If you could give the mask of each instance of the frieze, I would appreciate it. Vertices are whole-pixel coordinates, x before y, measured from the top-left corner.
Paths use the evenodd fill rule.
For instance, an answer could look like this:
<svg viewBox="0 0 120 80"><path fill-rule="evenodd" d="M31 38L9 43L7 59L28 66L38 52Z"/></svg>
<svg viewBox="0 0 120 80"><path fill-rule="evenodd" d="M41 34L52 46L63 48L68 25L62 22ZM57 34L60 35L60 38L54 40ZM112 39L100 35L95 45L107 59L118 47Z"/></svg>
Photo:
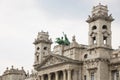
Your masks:
<svg viewBox="0 0 120 80"><path fill-rule="evenodd" d="M87 69L97 68L99 62L107 62L109 65L109 60L107 59L97 58L95 59L91 59L84 61L84 65L85 64Z"/></svg>

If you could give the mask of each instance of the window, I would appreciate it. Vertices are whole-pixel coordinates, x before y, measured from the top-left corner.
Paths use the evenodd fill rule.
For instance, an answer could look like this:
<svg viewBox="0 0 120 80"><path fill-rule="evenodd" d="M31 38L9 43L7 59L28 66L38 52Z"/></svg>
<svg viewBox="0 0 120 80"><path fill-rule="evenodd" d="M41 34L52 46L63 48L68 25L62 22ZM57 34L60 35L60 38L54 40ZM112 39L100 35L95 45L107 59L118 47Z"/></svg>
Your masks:
<svg viewBox="0 0 120 80"><path fill-rule="evenodd" d="M88 56L86 53L84 56L85 60Z"/></svg>
<svg viewBox="0 0 120 80"><path fill-rule="evenodd" d="M102 29L107 29L107 26L105 25L103 25Z"/></svg>
<svg viewBox="0 0 120 80"><path fill-rule="evenodd" d="M87 80L87 78L85 74L84 76L84 80Z"/></svg>
<svg viewBox="0 0 120 80"><path fill-rule="evenodd" d="M93 43L96 44L96 37L93 37Z"/></svg>
<svg viewBox="0 0 120 80"><path fill-rule="evenodd" d="M38 50L41 48L37 47L37 51Z"/></svg>
<svg viewBox="0 0 120 80"><path fill-rule="evenodd" d="M104 36L103 38L104 44L107 44L107 37Z"/></svg>
<svg viewBox="0 0 120 80"><path fill-rule="evenodd" d="M45 50L47 50L47 47L42 48Z"/></svg>
<svg viewBox="0 0 120 80"><path fill-rule="evenodd" d="M93 30L97 29L97 27L95 26L93 26L92 29Z"/></svg>
<svg viewBox="0 0 120 80"><path fill-rule="evenodd" d="M119 78L119 73L116 69L115 71L112 71L112 80L118 80Z"/></svg>
<svg viewBox="0 0 120 80"><path fill-rule="evenodd" d="M91 76L91 80L94 80L94 73L92 71Z"/></svg>
<svg viewBox="0 0 120 80"><path fill-rule="evenodd" d="M36 59L37 57L37 61L39 61L39 56L37 55Z"/></svg>

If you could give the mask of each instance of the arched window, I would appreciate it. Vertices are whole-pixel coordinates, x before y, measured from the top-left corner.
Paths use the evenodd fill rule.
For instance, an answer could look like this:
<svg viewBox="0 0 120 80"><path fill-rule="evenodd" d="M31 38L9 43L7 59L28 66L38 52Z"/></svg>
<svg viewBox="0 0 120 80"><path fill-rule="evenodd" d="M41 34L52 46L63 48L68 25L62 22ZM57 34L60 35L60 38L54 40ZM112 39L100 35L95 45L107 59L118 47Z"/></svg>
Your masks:
<svg viewBox="0 0 120 80"><path fill-rule="evenodd" d="M107 44L107 37L104 36L103 38L104 44Z"/></svg>
<svg viewBox="0 0 120 80"><path fill-rule="evenodd" d="M36 59L37 57L37 61L39 61L39 56L37 55Z"/></svg>
<svg viewBox="0 0 120 80"><path fill-rule="evenodd" d="M93 30L97 29L97 27L95 26L93 26L92 29Z"/></svg>
<svg viewBox="0 0 120 80"><path fill-rule="evenodd" d="M107 26L105 25L103 25L102 29L107 29Z"/></svg>
<svg viewBox="0 0 120 80"><path fill-rule="evenodd" d="M37 47L37 51L38 50L41 48Z"/></svg>
<svg viewBox="0 0 120 80"><path fill-rule="evenodd" d="M88 56L86 53L84 56L84 58L85 60Z"/></svg>
<svg viewBox="0 0 120 80"><path fill-rule="evenodd" d="M91 75L91 80L96 80L94 79L95 75L94 77L94 72L92 72Z"/></svg>
<svg viewBox="0 0 120 80"><path fill-rule="evenodd" d="M93 37L93 44L94 44L98 43L96 41L96 37Z"/></svg>

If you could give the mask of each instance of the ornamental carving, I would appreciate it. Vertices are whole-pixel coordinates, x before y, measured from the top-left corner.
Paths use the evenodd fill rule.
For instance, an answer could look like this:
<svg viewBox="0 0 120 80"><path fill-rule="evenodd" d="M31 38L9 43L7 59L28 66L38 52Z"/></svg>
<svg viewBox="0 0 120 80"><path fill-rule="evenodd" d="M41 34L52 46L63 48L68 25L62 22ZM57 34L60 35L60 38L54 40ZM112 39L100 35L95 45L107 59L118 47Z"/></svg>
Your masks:
<svg viewBox="0 0 120 80"><path fill-rule="evenodd" d="M44 64L43 64L41 68L42 68L50 66L57 64L59 64L65 62L64 60L54 57L49 58Z"/></svg>

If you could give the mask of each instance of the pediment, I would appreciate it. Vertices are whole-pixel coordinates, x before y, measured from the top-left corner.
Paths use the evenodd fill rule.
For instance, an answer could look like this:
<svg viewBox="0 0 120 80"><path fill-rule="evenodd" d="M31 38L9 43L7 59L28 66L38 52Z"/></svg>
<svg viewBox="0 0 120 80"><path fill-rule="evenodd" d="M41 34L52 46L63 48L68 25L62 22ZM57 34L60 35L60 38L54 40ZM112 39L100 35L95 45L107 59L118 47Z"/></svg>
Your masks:
<svg viewBox="0 0 120 80"><path fill-rule="evenodd" d="M43 63L40 64L40 68L46 68L44 67L54 66L54 65L66 62L65 60L55 56L50 56L44 60Z"/></svg>
<svg viewBox="0 0 120 80"><path fill-rule="evenodd" d="M35 67L37 71L38 70L39 72L40 69L47 68L53 66L54 66L65 63L76 64L81 64L83 62L76 60L74 60L70 58L60 55L55 54L52 54L48 55L46 59L40 64L39 64Z"/></svg>

